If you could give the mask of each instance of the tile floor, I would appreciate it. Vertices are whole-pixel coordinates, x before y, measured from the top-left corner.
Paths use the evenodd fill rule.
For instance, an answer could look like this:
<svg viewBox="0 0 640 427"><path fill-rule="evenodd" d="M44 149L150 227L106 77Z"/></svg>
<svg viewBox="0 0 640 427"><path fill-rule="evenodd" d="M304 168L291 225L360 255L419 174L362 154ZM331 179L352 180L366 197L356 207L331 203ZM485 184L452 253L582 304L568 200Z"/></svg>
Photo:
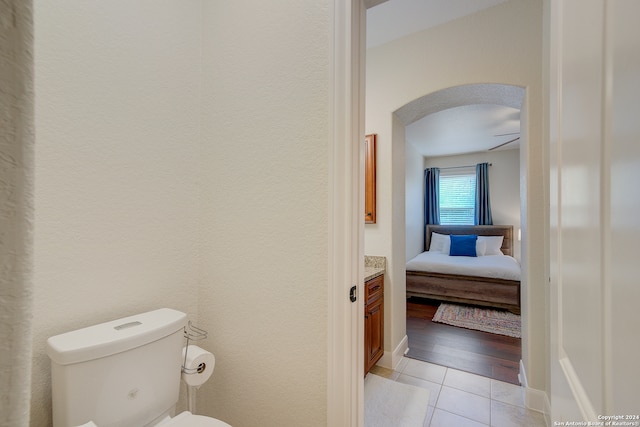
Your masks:
<svg viewBox="0 0 640 427"><path fill-rule="evenodd" d="M453 369L405 357L395 370L374 366L371 373L396 381L421 387L430 390L429 408L424 427L479 427L483 426L502 427L541 427L546 426L543 414L524 407L524 389L518 386Z"/></svg>

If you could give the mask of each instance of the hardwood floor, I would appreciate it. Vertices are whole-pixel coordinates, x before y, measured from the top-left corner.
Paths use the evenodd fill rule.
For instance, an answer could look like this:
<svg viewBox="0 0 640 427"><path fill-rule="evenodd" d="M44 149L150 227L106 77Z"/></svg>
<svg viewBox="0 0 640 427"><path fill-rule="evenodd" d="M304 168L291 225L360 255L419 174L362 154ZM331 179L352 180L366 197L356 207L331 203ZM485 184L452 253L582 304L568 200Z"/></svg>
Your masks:
<svg viewBox="0 0 640 427"><path fill-rule="evenodd" d="M515 384L519 384L518 378L519 364L521 357L521 339L431 322L440 302L419 298L408 298L407 303L407 331L409 350L407 357L413 358L448 367Z"/></svg>

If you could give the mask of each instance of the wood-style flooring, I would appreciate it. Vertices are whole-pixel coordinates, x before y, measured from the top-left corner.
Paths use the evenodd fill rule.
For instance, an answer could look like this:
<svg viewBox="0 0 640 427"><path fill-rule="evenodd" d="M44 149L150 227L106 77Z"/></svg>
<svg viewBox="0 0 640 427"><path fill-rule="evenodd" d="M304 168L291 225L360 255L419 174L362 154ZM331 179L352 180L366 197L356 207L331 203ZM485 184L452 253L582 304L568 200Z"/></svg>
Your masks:
<svg viewBox="0 0 640 427"><path fill-rule="evenodd" d="M431 321L439 305L439 302L421 298L408 298L407 303L407 331L409 350L407 357L413 358L440 365L515 384L519 384L518 375L521 356L521 339L437 323Z"/></svg>

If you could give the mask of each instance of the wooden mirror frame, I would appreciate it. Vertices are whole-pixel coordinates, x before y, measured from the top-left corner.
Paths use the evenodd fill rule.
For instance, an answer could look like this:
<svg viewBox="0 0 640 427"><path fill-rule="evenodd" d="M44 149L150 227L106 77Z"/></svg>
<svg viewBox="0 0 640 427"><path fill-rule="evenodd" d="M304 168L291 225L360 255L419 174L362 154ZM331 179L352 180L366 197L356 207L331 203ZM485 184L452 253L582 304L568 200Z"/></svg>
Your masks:
<svg viewBox="0 0 640 427"><path fill-rule="evenodd" d="M376 138L376 134L365 135L365 224L376 224Z"/></svg>

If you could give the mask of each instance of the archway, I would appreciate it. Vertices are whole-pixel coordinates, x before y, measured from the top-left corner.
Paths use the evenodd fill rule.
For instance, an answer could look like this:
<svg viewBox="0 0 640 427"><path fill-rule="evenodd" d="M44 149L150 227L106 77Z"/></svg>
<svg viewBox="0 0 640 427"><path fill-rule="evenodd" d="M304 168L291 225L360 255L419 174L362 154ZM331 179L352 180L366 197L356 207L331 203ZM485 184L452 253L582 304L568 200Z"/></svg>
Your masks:
<svg viewBox="0 0 640 427"><path fill-rule="evenodd" d="M402 148L393 150L394 154L400 152L406 157L406 127L431 114L457 107L480 104L491 104L514 108L521 111L521 145L519 153L511 154L511 161L518 162L515 179L523 180L511 194L520 199L515 202L517 212L512 221L498 223L514 225L515 229L526 230L526 215L521 215L526 205L526 194L527 158L527 131L526 90L519 86L491 83L493 84L474 84L457 86L443 89L427 94L408 103L393 112L392 128L393 146ZM411 169L408 158L404 162L405 191L394 193L394 204L398 203L405 207L404 220L405 218L403 241L407 259L412 258L417 246L422 247L423 224L422 181L423 167ZM523 268L523 287L526 286L525 274L526 268L526 258L522 256ZM527 330L523 327L522 345L524 349L527 339ZM529 311L523 308L523 324L526 324L525 315ZM397 260L397 268L406 260ZM399 227L394 227L394 231L400 233ZM401 164L397 158L393 164ZM398 317L395 321L407 321ZM524 307L526 301L520 300ZM417 203L415 198L421 198ZM406 286L403 280L402 287Z"/></svg>

